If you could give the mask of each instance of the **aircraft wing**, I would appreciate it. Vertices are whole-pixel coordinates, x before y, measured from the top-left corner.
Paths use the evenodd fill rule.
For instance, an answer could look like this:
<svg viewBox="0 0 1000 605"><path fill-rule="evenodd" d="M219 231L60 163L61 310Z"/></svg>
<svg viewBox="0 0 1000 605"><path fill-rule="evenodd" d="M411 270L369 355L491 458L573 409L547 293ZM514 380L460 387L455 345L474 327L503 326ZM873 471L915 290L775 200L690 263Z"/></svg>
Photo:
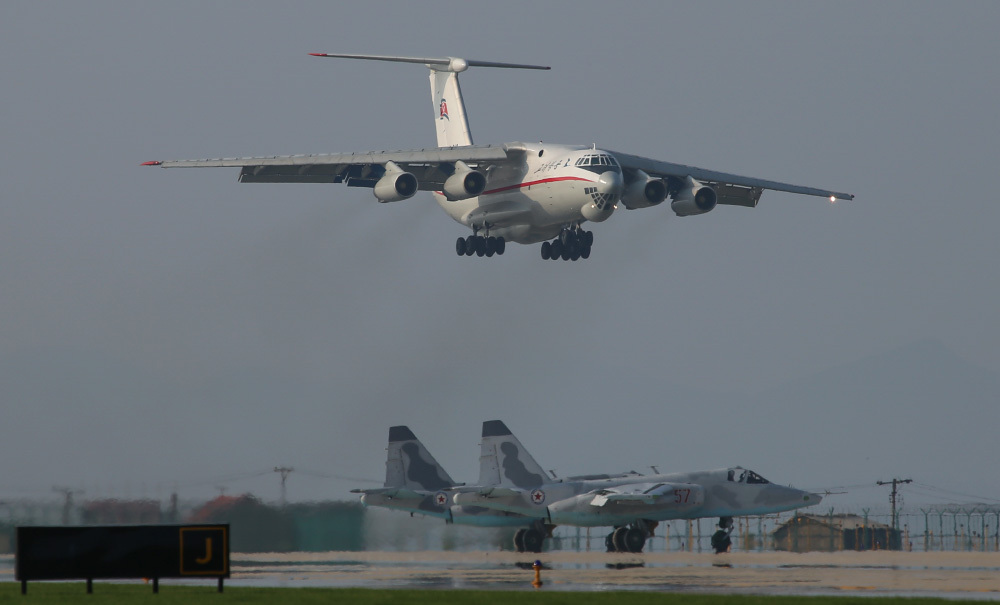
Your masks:
<svg viewBox="0 0 1000 605"><path fill-rule="evenodd" d="M668 504L673 506L682 507L688 505L700 504L703 498L703 491L701 487L693 484L657 482L659 483L638 483L628 484L596 491L588 504L600 507L614 504L662 506Z"/></svg>
<svg viewBox="0 0 1000 605"><path fill-rule="evenodd" d="M473 168L483 167L517 157L524 153L524 149L516 144L433 148L404 151L378 151L351 153L165 161L143 162L144 166L159 166L165 168L200 167L241 167L239 181L243 183L344 183L349 186L372 187L383 174L387 162L392 162L417 177L419 190L432 191L440 190L444 182L452 173L455 162L461 161Z"/></svg>
<svg viewBox="0 0 1000 605"><path fill-rule="evenodd" d="M718 204L756 207L763 190L770 190L824 197L834 201L838 199L850 200L854 198L852 194L802 186L738 175L652 159L608 150L619 162L625 172L641 170L651 176L667 180L692 178L716 190Z"/></svg>

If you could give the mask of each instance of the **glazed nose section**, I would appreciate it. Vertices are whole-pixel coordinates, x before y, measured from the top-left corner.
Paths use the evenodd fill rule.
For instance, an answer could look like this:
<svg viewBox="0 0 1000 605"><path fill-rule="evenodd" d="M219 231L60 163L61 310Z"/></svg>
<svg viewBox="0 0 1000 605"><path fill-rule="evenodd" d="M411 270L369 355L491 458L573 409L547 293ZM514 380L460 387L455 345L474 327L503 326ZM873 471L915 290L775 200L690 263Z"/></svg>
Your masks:
<svg viewBox="0 0 1000 605"><path fill-rule="evenodd" d="M624 187L623 179L621 173L613 170L608 170L600 175L597 186L597 192L606 196L610 196L616 201L621 197Z"/></svg>

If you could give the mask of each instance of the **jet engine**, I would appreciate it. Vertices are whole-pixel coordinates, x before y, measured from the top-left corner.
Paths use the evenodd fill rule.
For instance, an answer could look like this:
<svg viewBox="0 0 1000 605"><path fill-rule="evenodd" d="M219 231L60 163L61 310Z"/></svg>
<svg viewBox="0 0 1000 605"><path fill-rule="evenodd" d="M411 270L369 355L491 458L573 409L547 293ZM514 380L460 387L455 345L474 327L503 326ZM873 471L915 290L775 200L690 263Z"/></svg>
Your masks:
<svg viewBox="0 0 1000 605"><path fill-rule="evenodd" d="M381 179L374 185L374 194L378 201L384 203L401 201L411 197L418 191L418 181L414 175L403 170L393 162L389 161L385 166L385 172Z"/></svg>
<svg viewBox="0 0 1000 605"><path fill-rule="evenodd" d="M443 192L446 198L450 201L466 199L477 196L485 189L486 183L486 178L484 174L478 171L472 169L462 161L455 162L455 172L443 183Z"/></svg>
<svg viewBox="0 0 1000 605"><path fill-rule="evenodd" d="M660 204L667 196L667 185L665 181L653 178L641 170L636 170L634 181L625 189L621 199L626 208L631 209L647 208Z"/></svg>
<svg viewBox="0 0 1000 605"><path fill-rule="evenodd" d="M706 213L714 209L717 203L717 195L714 189L704 185L689 176L684 187L677 191L672 198L671 207L678 216L688 216Z"/></svg>

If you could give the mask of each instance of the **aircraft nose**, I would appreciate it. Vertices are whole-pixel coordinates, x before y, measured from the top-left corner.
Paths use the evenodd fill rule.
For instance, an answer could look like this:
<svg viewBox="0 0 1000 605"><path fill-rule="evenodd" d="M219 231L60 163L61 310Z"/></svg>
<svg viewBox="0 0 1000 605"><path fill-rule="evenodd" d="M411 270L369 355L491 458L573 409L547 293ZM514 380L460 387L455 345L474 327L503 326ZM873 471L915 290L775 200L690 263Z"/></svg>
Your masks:
<svg viewBox="0 0 1000 605"><path fill-rule="evenodd" d="M619 199L623 191L624 185L621 173L612 170L608 170L600 175L597 187L598 193L613 196L615 200Z"/></svg>
<svg viewBox="0 0 1000 605"><path fill-rule="evenodd" d="M805 505L810 506L818 504L823 500L823 496L821 494L808 492L803 492L802 500Z"/></svg>

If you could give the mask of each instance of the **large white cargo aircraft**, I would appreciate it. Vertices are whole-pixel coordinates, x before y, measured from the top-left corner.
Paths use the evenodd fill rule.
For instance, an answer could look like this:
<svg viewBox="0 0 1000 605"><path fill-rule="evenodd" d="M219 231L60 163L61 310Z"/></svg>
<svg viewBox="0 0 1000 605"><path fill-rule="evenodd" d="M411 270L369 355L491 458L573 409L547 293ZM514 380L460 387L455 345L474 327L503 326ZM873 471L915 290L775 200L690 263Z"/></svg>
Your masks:
<svg viewBox="0 0 1000 605"><path fill-rule="evenodd" d="M854 199L850 194L765 180L666 162L590 146L513 142L496 145L474 145L457 76L471 67L484 67L546 70L550 67L459 59L311 53L315 56L424 64L429 69L438 147L418 150L145 162L145 166L180 167L239 167L242 183L343 183L349 186L371 188L380 203L405 201L421 190L433 192L438 203L451 218L471 229L472 234L455 241L458 255L491 256L504 253L508 241L524 244L541 243L541 258L571 260L589 257L594 237L583 225L606 221L620 205L630 210L658 206L669 199L668 207L680 217L707 213L721 204L755 208L764 189L836 199Z"/></svg>

